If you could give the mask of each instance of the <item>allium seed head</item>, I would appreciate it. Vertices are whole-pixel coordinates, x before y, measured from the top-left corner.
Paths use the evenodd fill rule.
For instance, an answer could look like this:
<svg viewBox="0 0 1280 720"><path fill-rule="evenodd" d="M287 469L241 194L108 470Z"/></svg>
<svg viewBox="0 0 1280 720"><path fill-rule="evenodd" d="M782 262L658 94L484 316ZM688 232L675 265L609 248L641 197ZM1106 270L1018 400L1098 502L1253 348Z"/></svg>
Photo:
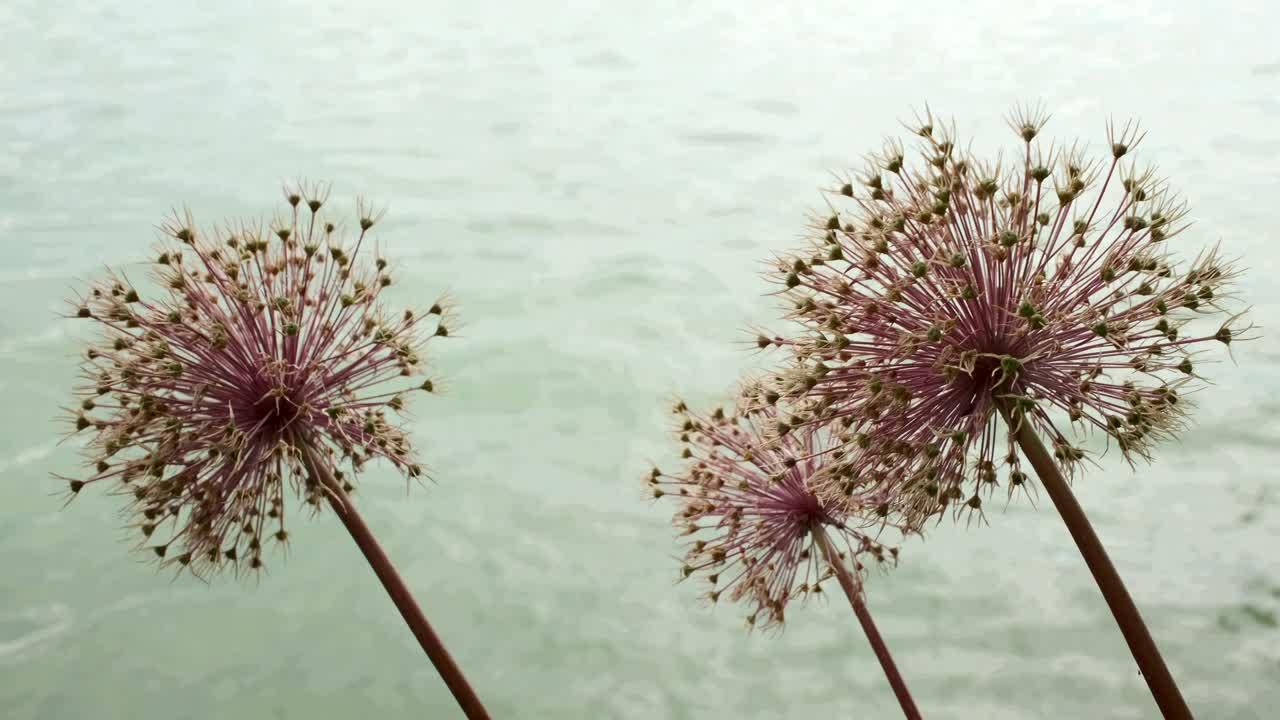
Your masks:
<svg viewBox="0 0 1280 720"><path fill-rule="evenodd" d="M423 349L449 315L440 301L427 312L390 312L380 302L385 266L362 262L372 242L364 229L353 242L346 242L318 214L327 193L316 186L285 190L289 214L268 232L252 225L198 232L188 214L173 217L161 228L168 241L151 273L159 290L136 289L123 273L113 272L72 303L74 316L90 318L101 331L85 356L73 423L78 431L91 429L86 476L67 480L74 495L87 485L103 483L127 497L147 547L166 565L175 563L199 575L228 567L260 569L265 539L285 540L285 487L318 510L326 491L304 466L304 457L338 458L332 474L347 490L368 459L386 459L410 478L420 474L405 431L386 410L401 411L407 388L435 389L431 381L414 380L407 387L389 387L386 382L417 374ZM362 229L381 216L360 206Z"/></svg>
<svg viewBox="0 0 1280 720"><path fill-rule="evenodd" d="M1197 379L1191 359L1199 350L1238 339L1250 328L1227 310L1236 271L1213 247L1182 266L1168 253L1168 241L1185 229L1186 205L1151 171L1132 160L1142 135L1133 124L1108 128L1108 158L1092 161L1075 145L1042 149L1037 142L1047 116L1028 109L1009 118L1018 140L1017 162L996 165L956 149L955 133L927 117L920 122L918 163L904 160L900 151L871 157L878 183L858 182L867 170L838 184L829 195L834 215L825 214L811 225L814 247L841 249L837 258L797 274L789 257L778 259L776 276L794 319L806 330L771 343L789 348L794 362L779 388L793 429L837 423L844 434L865 439L852 463L857 474L902 490L894 495L912 525L947 508L971 512L979 509L978 493L998 485L997 468L1007 467L1010 493L1023 486L1024 475L1012 439L997 432L998 403L1006 403L1016 422L1027 422L1052 442L1058 460L1068 471L1085 456L1063 430L1062 415L1075 427L1109 434L1126 458L1147 457L1152 444L1180 430L1188 407L1183 396Z"/></svg>
<svg viewBox="0 0 1280 720"><path fill-rule="evenodd" d="M761 388L747 385L737 410L730 415L719 409L710 415L691 414L682 402L677 407L677 429L684 446L684 467L680 473L667 474L655 469L646 477L654 497L671 497L680 505L672 521L690 541L679 578L699 575L712 584L705 596L714 603L722 597L750 605L749 627L782 625L787 602L822 590L820 584L833 574L815 543L814 529L824 529L857 578L865 569L860 559L874 558L878 563L896 562L897 549L883 546L875 538L889 523L877 509L889 507L888 491L882 488L870 489L850 481L838 498L821 496L810 483L829 445L826 429L778 434L776 410L760 400Z"/></svg>

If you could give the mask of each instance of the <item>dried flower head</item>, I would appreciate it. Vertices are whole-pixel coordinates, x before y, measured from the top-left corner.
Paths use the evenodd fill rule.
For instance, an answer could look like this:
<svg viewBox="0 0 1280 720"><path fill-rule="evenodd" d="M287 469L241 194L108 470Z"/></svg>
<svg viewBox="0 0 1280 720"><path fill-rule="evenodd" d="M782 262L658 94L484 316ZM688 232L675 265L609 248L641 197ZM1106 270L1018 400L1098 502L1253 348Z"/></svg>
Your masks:
<svg viewBox="0 0 1280 720"><path fill-rule="evenodd" d="M354 242L343 242L341 231L323 217L326 188L284 189L289 214L264 228L248 224L199 232L188 214L176 215L160 228L165 236L151 273L159 288L149 291L136 288L122 272L112 272L75 301L72 316L92 320L102 333L85 351L78 405L71 413L76 431L89 431L87 474L68 479L72 497L87 485L105 483L131 499L128 508L146 546L161 560L203 575L224 567L260 569L266 542L286 542L284 484L318 510L325 490L304 468L303 449L315 457L342 456L333 476L347 489L369 459L385 458L409 478L421 475L405 432L393 417L403 409L409 390L435 390L432 379L418 379L426 343L449 332L443 300L420 312L388 313L378 296L393 281L385 259L373 258L369 231L381 217L358 202L360 232ZM387 385L397 379L409 382L409 387Z"/></svg>
<svg viewBox="0 0 1280 720"><path fill-rule="evenodd" d="M860 558L870 555L878 564L895 563L899 550L882 545L874 538L889 524L885 517L889 506L887 490L848 486L838 502L821 498L808 486L827 448L825 429L791 433L778 442L772 439L776 425L782 421L772 407L759 402L759 386L746 384L736 412L728 414L718 409L708 416L691 413L682 401L675 406L685 465L680 474L665 474L654 468L646 478L655 498L671 497L681 504L672 521L690 541L680 574L682 580L697 574L706 578L711 586L704 596L714 604L726 593L728 599L752 605L748 626L781 626L788 600L822 592L821 583L834 574L816 546L814 531L825 531L857 579L866 570Z"/></svg>
<svg viewBox="0 0 1280 720"><path fill-rule="evenodd" d="M1185 229L1186 206L1152 170L1131 160L1142 136L1133 124L1109 127L1106 159L1088 158L1079 145L1043 147L1038 140L1047 116L1037 110L1020 110L1008 119L1020 141L1014 161L986 162L957 146L954 130L936 126L928 112L913 129L919 140L919 155L908 160L901 144L891 141L858 172L830 190L832 213L813 222L811 247L778 263L777 276L803 330L792 337L759 336L759 347L787 346L795 361L773 392L797 418L790 428L830 424L860 451L838 467L865 480L893 484L908 520L917 523L949 506L958 511L981 511L981 491L999 485L999 471L1006 469L1010 494L1027 482L1012 438L998 435L998 404L1051 440L1057 460L1069 471L1086 455L1062 429L1099 430L1111 437L1127 459L1146 457L1154 442L1170 436L1184 424L1187 390L1198 377L1197 351L1241 339L1240 315L1227 311L1236 270L1214 247L1181 266L1167 252L1169 241Z"/></svg>

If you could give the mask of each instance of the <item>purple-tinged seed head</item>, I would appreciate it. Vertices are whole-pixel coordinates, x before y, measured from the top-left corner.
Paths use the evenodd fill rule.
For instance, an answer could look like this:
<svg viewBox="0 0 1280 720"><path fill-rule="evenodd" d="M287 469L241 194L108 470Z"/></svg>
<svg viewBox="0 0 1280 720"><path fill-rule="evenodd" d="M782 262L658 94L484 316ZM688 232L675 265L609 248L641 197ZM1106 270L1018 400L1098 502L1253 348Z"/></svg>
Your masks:
<svg viewBox="0 0 1280 720"><path fill-rule="evenodd" d="M885 517L891 501L886 490L848 482L837 499L816 493L810 482L821 465L830 461L827 430L810 428L777 437L777 426L784 421L771 406L755 402L761 391L755 383L748 383L736 411L728 414L719 409L707 415L691 413L683 402L676 403L677 429L682 445L683 469L673 474L654 469L645 477L654 498L672 498L680 505L672 521L689 540L679 579L697 575L709 581L710 588L703 597L714 603L722 597L749 605L748 627L782 626L787 602L823 591L821 583L833 575L815 541L813 530L821 527L832 540L855 577L860 580L866 569L861 559L871 556L877 565L896 563L898 550L881 544L876 538L890 524Z"/></svg>
<svg viewBox="0 0 1280 720"><path fill-rule="evenodd" d="M285 541L285 486L318 511L326 492L304 467L302 447L336 459L333 475L348 491L368 460L385 458L410 479L422 475L404 430L388 409L399 413L412 389L435 390L439 383L419 378L428 341L445 335L451 319L447 301L438 299L429 311L391 312L379 299L392 277L383 260L368 259L372 242L368 232L382 216L358 203L360 233L350 242L323 216L327 187L285 188L288 213L265 228L248 224L198 231L189 213L173 216L160 228L167 238L157 252L152 274L156 290L137 289L122 272L113 271L72 302L72 316L92 319L101 334L86 350L72 420L77 432L88 430L86 474L66 480L73 496L86 486L103 482L127 497L145 547L166 565L175 564L201 576L226 568L262 568L264 543Z"/></svg>
<svg viewBox="0 0 1280 720"><path fill-rule="evenodd" d="M858 446L853 472L893 488L907 521L915 525L946 508L981 512L980 494L999 484L997 469L1006 469L1010 494L1027 482L1012 437L997 434L997 400L1012 402L1014 414L1050 440L1058 460L1070 472L1086 454L1061 429L1063 416L1078 429L1103 431L1129 460L1148 457L1154 443L1179 431L1187 413L1186 391L1199 381L1199 351L1245 338L1249 328L1230 307L1237 269L1214 248L1200 252L1190 264L1180 264L1168 251L1169 242L1186 228L1187 205L1151 170L1132 161L1142 135L1133 124L1108 127L1107 157L1090 159L1078 144L1044 147L1037 141L1047 116L1035 109L1013 112L1008 122L1019 140L1015 155L993 163L959 148L954 129L937 126L929 113L917 123L918 156L909 159L896 141L869 157L866 170L844 179L830 192L831 213L812 220L810 248L777 260L775 277L789 303L789 317L804 327L787 338L760 334L756 345L788 347L794 361L770 390L796 420L791 427L830 426L843 447Z"/></svg>

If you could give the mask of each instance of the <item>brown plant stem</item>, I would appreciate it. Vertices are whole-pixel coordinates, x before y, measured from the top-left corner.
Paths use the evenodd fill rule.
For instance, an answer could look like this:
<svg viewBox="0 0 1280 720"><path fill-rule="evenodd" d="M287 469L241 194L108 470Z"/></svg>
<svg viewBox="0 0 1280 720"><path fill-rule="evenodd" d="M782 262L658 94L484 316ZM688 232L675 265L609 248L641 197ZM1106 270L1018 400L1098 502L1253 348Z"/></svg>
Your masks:
<svg viewBox="0 0 1280 720"><path fill-rule="evenodd" d="M921 716L907 687L865 604L850 572L838 555L820 526L816 526L813 530L814 537L828 563L833 570L889 682L906 718L910 720L921 720Z"/></svg>
<svg viewBox="0 0 1280 720"><path fill-rule="evenodd" d="M1068 528L1106 601L1163 716L1179 720L1190 720L1193 716L1124 584L1066 480L1045 447L1027 422L1014 421L1008 400L998 400L997 404L1004 419L1016 432L1017 441Z"/></svg>
<svg viewBox="0 0 1280 720"><path fill-rule="evenodd" d="M491 720L476 694L433 629L392 563L326 463L310 447L304 446L304 458L309 470L322 484L331 505L357 544L421 646L469 720Z"/></svg>

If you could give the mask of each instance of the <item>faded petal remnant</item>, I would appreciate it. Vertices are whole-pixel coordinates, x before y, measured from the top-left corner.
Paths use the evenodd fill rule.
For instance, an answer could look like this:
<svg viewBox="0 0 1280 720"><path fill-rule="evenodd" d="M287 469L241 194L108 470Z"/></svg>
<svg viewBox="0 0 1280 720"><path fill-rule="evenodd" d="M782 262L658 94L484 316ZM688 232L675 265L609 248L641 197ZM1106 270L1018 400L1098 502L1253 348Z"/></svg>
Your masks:
<svg viewBox="0 0 1280 720"><path fill-rule="evenodd" d="M74 302L73 316L93 320L102 332L85 353L73 422L77 431L90 431L88 472L80 478L66 478L73 496L87 485L105 483L131 500L129 508L148 548L166 565L175 563L197 574L210 574L224 567L260 569L265 542L286 542L284 485L318 510L326 492L304 467L302 448L342 458L333 475L347 488L369 459L385 458L409 478L421 475L405 433L388 410L400 412L411 389L432 390L432 380L416 380L427 341L447 334L447 311L442 301L423 311L387 312L378 296L393 281L385 260L371 255L369 231L380 217L359 205L359 236L351 243L321 213L327 193L314 187L285 191L289 215L264 229L246 224L198 232L189 214L174 217L161 228L166 237L153 266L154 292L136 288L123 273L112 272Z"/></svg>
<svg viewBox="0 0 1280 720"><path fill-rule="evenodd" d="M857 578L865 568L859 558L868 555L879 563L896 562L898 550L881 545L874 537L887 525L882 512L889 506L884 490L849 489L838 501L828 501L813 492L808 482L823 459L814 456L827 448L825 431L819 429L773 438L779 418L773 409L755 400L760 390L749 385L734 415L717 410L709 416L693 415L682 402L675 406L686 465L679 474L665 474L655 468L647 478L655 498L671 497L681 504L672 521L690 540L680 579L700 575L712 585L704 597L715 603L721 596L753 606L748 625L777 626L783 622L785 605L793 598L823 592L819 584L833 575L814 539L814 529L824 528Z"/></svg>
<svg viewBox="0 0 1280 720"><path fill-rule="evenodd" d="M998 470L1007 470L1008 492L1015 493L1027 481L1011 434L998 432L998 404L1051 441L1057 461L1069 472L1086 454L1062 431L1063 417L1079 430L1098 429L1110 437L1130 462L1181 428L1186 413L1185 390L1199 380L1197 350L1238 340L1248 330L1228 308L1235 268L1211 248L1182 266L1167 251L1169 241L1185 229L1186 206L1153 171L1131 161L1142 136L1132 124L1109 128L1106 159L1089 159L1078 145L1041 147L1038 139L1046 118L1039 111L1018 111L1008 119L1019 140L1015 160L989 163L958 147L954 130L935 126L930 115L918 123L919 158L909 158L896 141L868 159L866 169L830 191L832 213L813 222L810 248L778 262L776 277L805 330L790 337L760 336L759 346L786 346L795 360L774 391L800 427L829 425L859 451L829 466L828 475L899 488L897 509L914 525L946 509L980 512L982 491L999 485Z"/></svg>

